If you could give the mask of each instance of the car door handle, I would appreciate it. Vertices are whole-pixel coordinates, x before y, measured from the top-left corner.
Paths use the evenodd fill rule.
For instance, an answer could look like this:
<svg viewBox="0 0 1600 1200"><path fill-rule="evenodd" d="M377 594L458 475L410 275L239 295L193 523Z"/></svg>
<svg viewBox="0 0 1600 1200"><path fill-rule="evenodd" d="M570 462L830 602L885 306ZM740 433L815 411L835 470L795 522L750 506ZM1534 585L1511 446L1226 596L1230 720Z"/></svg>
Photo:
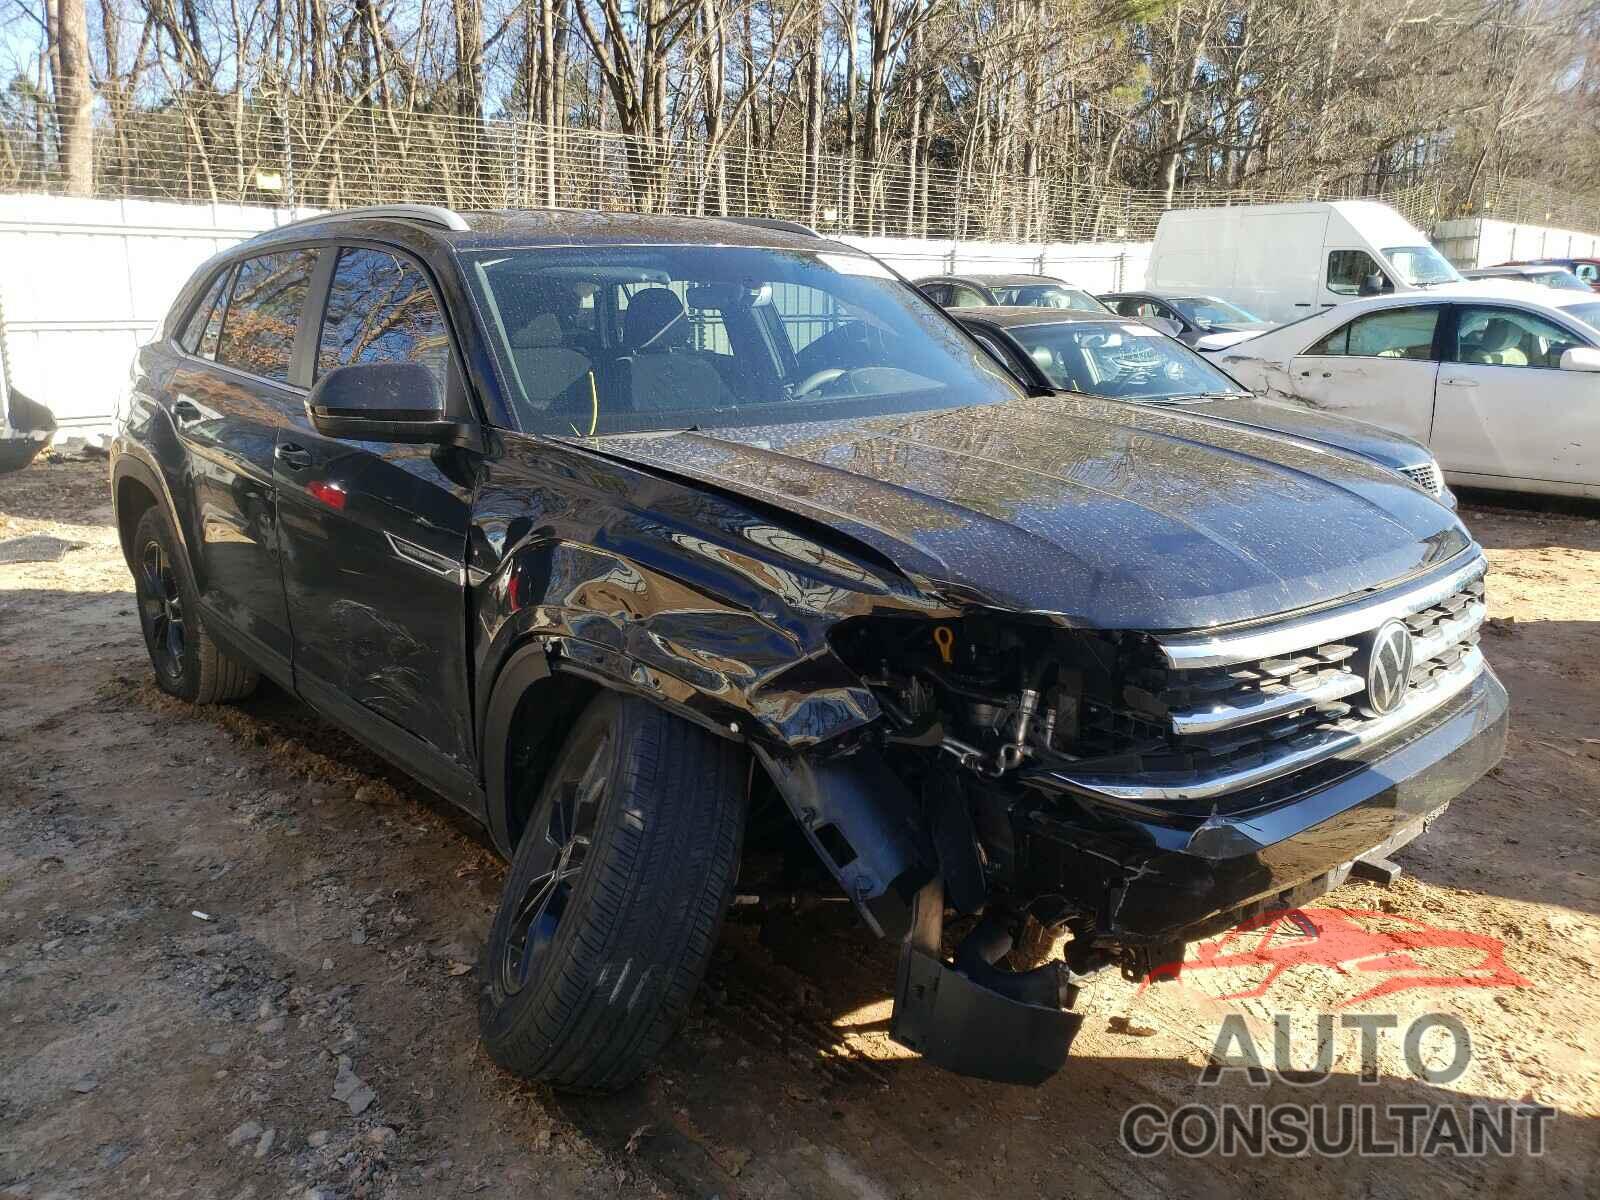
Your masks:
<svg viewBox="0 0 1600 1200"><path fill-rule="evenodd" d="M1303 370L1300 374L1302 378L1311 378L1314 373L1310 370ZM1332 371L1324 371L1320 373L1321 378L1327 379L1332 377Z"/></svg>
<svg viewBox="0 0 1600 1200"><path fill-rule="evenodd" d="M200 421L204 415L198 405L186 396L179 396L174 402L172 411L174 421L181 427Z"/></svg>
<svg viewBox="0 0 1600 1200"><path fill-rule="evenodd" d="M294 470L302 470L311 466L312 458L311 452L294 443L280 443L275 448L274 454L276 459L287 467Z"/></svg>
<svg viewBox="0 0 1600 1200"><path fill-rule="evenodd" d="M1440 381L1443 385L1456 387L1473 388L1479 386L1477 381L1471 379L1456 377L1451 377Z"/></svg>

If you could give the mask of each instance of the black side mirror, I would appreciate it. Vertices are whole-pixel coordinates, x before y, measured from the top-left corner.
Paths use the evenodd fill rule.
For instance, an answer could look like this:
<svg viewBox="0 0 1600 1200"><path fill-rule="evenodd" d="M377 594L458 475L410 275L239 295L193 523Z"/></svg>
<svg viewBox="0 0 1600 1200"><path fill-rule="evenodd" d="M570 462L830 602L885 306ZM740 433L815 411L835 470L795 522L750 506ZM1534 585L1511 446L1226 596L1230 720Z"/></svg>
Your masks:
<svg viewBox="0 0 1600 1200"><path fill-rule="evenodd" d="M313 428L327 437L417 444L458 443L467 430L463 423L445 416L438 382L431 370L416 362L354 364L336 368L322 376L311 390L306 403Z"/></svg>

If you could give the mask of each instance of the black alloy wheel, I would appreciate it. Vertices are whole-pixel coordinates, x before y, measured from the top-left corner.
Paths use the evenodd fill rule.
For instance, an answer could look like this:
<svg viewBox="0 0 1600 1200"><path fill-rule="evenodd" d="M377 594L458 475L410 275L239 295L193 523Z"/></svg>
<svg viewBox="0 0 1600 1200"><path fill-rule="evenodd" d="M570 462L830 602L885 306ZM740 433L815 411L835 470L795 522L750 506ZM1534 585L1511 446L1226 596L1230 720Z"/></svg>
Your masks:
<svg viewBox="0 0 1600 1200"><path fill-rule="evenodd" d="M683 1019L710 959L737 878L749 766L743 747L637 697L601 692L586 703L549 767L533 778L507 780L511 788L537 789L537 799L527 813L484 953L479 1027L492 1059L526 1078L583 1091L610 1091L625 1086L645 1071Z"/></svg>
<svg viewBox="0 0 1600 1200"><path fill-rule="evenodd" d="M526 837L537 839L530 853L539 856L539 864L524 886L511 921L500 959L500 984L507 997L520 992L536 974L568 911L593 846L596 819L611 776L614 743L610 727L602 728L592 751L568 759L565 773L546 794L546 805L532 817Z"/></svg>
<svg viewBox="0 0 1600 1200"><path fill-rule="evenodd" d="M182 594L172 561L159 539L148 539L140 552L137 588L141 617L145 624L147 640L154 666L170 680L181 680L185 670L186 629Z"/></svg>

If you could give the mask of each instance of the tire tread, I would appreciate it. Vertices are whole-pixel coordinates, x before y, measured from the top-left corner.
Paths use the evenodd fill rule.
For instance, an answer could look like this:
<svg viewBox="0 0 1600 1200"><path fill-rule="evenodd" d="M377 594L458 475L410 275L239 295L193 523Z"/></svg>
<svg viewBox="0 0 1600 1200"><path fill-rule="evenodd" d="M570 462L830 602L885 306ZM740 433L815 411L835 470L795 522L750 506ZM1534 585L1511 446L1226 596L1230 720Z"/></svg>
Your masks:
<svg viewBox="0 0 1600 1200"><path fill-rule="evenodd" d="M536 992L497 1037L484 1030L491 1055L510 1070L561 1088L609 1092L630 1083L654 1060L681 1021L710 960L736 880L743 825L744 754L739 747L636 698L604 696L597 702L617 705L615 735L621 739L608 829L594 843L598 852L575 898L579 926L550 949L556 963L528 988Z"/></svg>

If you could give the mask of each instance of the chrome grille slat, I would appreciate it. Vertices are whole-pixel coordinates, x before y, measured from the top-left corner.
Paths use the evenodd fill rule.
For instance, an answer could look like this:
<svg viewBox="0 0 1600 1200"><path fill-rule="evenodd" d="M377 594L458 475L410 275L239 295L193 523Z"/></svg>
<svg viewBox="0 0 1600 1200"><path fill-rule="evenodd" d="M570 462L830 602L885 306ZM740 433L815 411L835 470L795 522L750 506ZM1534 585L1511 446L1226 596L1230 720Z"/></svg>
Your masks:
<svg viewBox="0 0 1600 1200"><path fill-rule="evenodd" d="M1413 693L1402 706L1383 718L1342 723L1300 734L1241 765L1223 764L1213 771L1186 773L1183 778L1163 779L1158 775L1130 776L1088 771L1063 771L1051 773L1070 790L1098 794L1117 800L1173 801L1204 800L1242 791L1276 780L1327 759L1375 743L1398 732L1440 706L1471 685L1485 667L1481 652L1473 647L1456 667L1437 677L1429 687Z"/></svg>
<svg viewBox="0 0 1600 1200"><path fill-rule="evenodd" d="M1226 632L1159 636L1156 640L1166 664L1178 670L1188 670L1235 665L1303 651L1305 647L1330 643L1373 630L1389 618L1413 614L1427 608L1480 580L1487 566L1481 555L1473 555L1469 562L1416 585L1385 592L1291 620Z"/></svg>
<svg viewBox="0 0 1600 1200"><path fill-rule="evenodd" d="M1414 661L1421 663L1442 653L1449 647L1461 641L1478 630L1486 616L1486 605L1480 599L1470 604L1455 617L1432 625L1424 631L1416 633L1413 651Z"/></svg>
<svg viewBox="0 0 1600 1200"><path fill-rule="evenodd" d="M1169 733L1164 745L1149 745L1132 763L1090 762L1058 774L1058 780L1117 799L1206 799L1281 778L1315 762L1396 731L1469 685L1485 667L1477 640L1487 610L1482 579L1486 566L1481 557L1432 581L1313 618L1285 621L1280 626L1209 638L1156 638L1161 661L1142 659L1130 696L1137 696L1144 720L1165 718ZM1365 640L1394 618L1403 622L1411 636L1412 670L1398 708L1380 717L1366 706L1366 668L1354 669ZM1239 658L1242 647L1269 650L1259 658ZM1369 623L1363 628L1352 627L1353 613Z"/></svg>
<svg viewBox="0 0 1600 1200"><path fill-rule="evenodd" d="M1425 464L1409 467L1400 468L1400 472L1432 496L1439 497L1443 492L1443 479L1435 463L1430 462Z"/></svg>
<svg viewBox="0 0 1600 1200"><path fill-rule="evenodd" d="M1173 729L1180 736L1201 735L1251 724L1342 699L1364 689L1363 680L1349 671L1330 671L1310 676L1304 684L1279 690L1257 690L1228 703L1220 703L1210 707L1170 713Z"/></svg>

